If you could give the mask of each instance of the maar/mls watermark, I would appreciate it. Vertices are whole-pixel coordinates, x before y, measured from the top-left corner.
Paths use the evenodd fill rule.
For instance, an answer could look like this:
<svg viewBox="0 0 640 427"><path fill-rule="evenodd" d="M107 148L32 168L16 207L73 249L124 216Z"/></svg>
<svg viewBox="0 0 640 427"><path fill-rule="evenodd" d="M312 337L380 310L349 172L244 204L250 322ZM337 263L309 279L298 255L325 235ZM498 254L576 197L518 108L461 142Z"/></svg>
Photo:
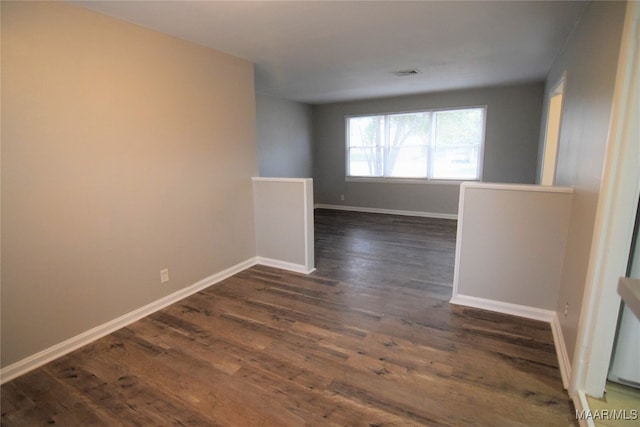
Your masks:
<svg viewBox="0 0 640 427"><path fill-rule="evenodd" d="M622 421L634 421L639 419L639 411L636 409L626 410L628 409L598 409L594 410L576 410L576 420L598 420L602 421L607 420L611 421L615 420Z"/></svg>

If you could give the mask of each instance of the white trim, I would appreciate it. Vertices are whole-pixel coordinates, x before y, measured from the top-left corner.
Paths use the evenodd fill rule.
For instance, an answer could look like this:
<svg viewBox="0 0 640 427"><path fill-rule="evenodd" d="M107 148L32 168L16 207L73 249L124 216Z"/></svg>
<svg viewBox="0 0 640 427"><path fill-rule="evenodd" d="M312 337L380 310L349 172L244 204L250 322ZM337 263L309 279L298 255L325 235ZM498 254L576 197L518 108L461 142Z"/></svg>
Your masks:
<svg viewBox="0 0 640 427"><path fill-rule="evenodd" d="M219 282L256 264L258 260L254 257L212 275L173 293L107 322L95 327L3 368L0 371L0 385L13 379L75 350L162 309Z"/></svg>
<svg viewBox="0 0 640 427"><path fill-rule="evenodd" d="M403 114L419 113L428 112L437 112L448 111L463 110L481 108L487 108L489 104L472 104L468 105L449 107L433 108L425 109L419 108L415 109L401 110L384 111L380 112L375 112L352 114L348 114L343 117L347 118L367 117L372 116L396 115Z"/></svg>
<svg viewBox="0 0 640 427"><path fill-rule="evenodd" d="M7 382L84 346L94 341L131 324L164 308L228 278L257 264L274 267L300 273L309 274L315 270L314 268L309 270L305 266L261 257L253 257L201 280L189 286L116 318L68 339L10 365L0 369L0 385Z"/></svg>
<svg viewBox="0 0 640 427"><path fill-rule="evenodd" d="M315 270L315 252L314 244L315 246L314 238L315 234L314 229L313 206L313 179L305 179L303 185L303 204L304 226L304 239L305 261L305 269L307 272L311 272Z"/></svg>
<svg viewBox="0 0 640 427"><path fill-rule="evenodd" d="M587 398L585 392L580 391L571 396L571 397L575 407L576 412L580 412L587 411L590 409ZM596 427L593 417L589 417L586 419L582 419L578 420L580 427Z"/></svg>
<svg viewBox="0 0 640 427"><path fill-rule="evenodd" d="M548 154L549 122L552 100L555 96L561 96L560 111L558 119L558 129L556 137L556 150L552 174L553 172L552 184L555 183L555 179L557 164L557 157L562 128L562 118L564 114L564 110L566 86L567 72L565 68L559 80L553 85L546 98L546 117L544 131L544 138L543 157L540 170L540 177L539 181L541 184L545 175L545 161Z"/></svg>
<svg viewBox="0 0 640 427"><path fill-rule="evenodd" d="M551 323L551 327L558 360L564 389L568 389L571 376L571 363L566 346L566 342L563 336L562 329L557 312L554 312Z"/></svg>
<svg viewBox="0 0 640 427"><path fill-rule="evenodd" d="M571 365L569 359L557 313L554 311L493 300L464 295L454 294L449 302L451 304L481 309L530 319L549 323L551 328L557 359L564 389L568 389L569 381L571 377Z"/></svg>
<svg viewBox="0 0 640 427"><path fill-rule="evenodd" d="M513 191L545 192L552 193L568 193L572 194L575 190L571 187L548 186L525 184L512 184L477 182L468 181L461 184L461 195L463 188L490 189L494 190Z"/></svg>
<svg viewBox="0 0 640 427"><path fill-rule="evenodd" d="M471 296L458 294L453 296L449 302L452 304L470 307L477 308L500 313L551 323L555 313L554 311L500 301L487 299Z"/></svg>
<svg viewBox="0 0 640 427"><path fill-rule="evenodd" d="M388 177L385 178L381 177L369 177L345 176L345 182L368 183L400 184L420 184L443 185L459 185L463 182L468 182L461 180L454 180L423 178L410 178ZM470 180L471 182L475 182L477 180Z"/></svg>
<svg viewBox="0 0 640 427"><path fill-rule="evenodd" d="M271 182L282 182L301 183L305 183L312 178L292 178L270 177L252 177L252 181Z"/></svg>
<svg viewBox="0 0 640 427"><path fill-rule="evenodd" d="M284 261L268 258L257 256L255 264L257 264L277 268L299 273L308 274L312 273L316 268L309 268L305 265L292 263Z"/></svg>
<svg viewBox="0 0 640 427"><path fill-rule="evenodd" d="M455 251L454 266L454 273L452 291L452 296L454 297L458 294L459 272L460 268L459 266L460 262L463 234L464 203L465 197L465 191L466 185L461 185L459 193L458 214Z"/></svg>
<svg viewBox="0 0 640 427"><path fill-rule="evenodd" d="M626 4L625 19L615 81L605 156L594 224L590 254L573 361L573 373L569 389L570 394L582 391L596 398L601 397L604 392L620 305L620 298L616 289L619 278L625 274L640 189L640 177L638 166L638 136L633 128L637 118L637 112L632 111L638 104L638 61L640 57L640 5L633 0Z"/></svg>
<svg viewBox="0 0 640 427"><path fill-rule="evenodd" d="M443 219L458 220L458 214L449 214L418 211L398 210L392 209L372 208L340 205L320 204L316 204L315 209L325 209L347 211L384 214L406 216L423 217L439 219Z"/></svg>

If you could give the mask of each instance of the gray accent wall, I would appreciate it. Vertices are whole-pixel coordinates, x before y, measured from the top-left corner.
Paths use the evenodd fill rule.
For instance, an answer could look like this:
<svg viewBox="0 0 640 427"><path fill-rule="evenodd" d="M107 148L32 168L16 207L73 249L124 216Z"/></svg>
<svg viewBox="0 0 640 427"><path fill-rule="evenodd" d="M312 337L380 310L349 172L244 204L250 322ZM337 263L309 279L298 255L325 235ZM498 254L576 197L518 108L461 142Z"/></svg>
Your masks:
<svg viewBox="0 0 640 427"><path fill-rule="evenodd" d="M351 115L414 111L430 109L452 108L487 105L487 116L483 171L483 181L488 182L532 184L535 180L544 83L540 82L507 86L483 88L320 105L314 106L314 143L313 147L315 198L317 204L340 205L367 208L414 211L448 215L457 214L459 191L459 183L434 182L430 183L391 183L346 181L345 176L345 160L346 146L345 117Z"/></svg>
<svg viewBox="0 0 640 427"><path fill-rule="evenodd" d="M547 79L547 92L566 70L566 82L556 172L556 185L571 186L575 189L564 264L556 309L569 357L573 358L589 262L594 227L609 129L615 80L625 12L625 2L591 2L563 52L555 61ZM569 303L568 315L564 316L564 306Z"/></svg>
<svg viewBox="0 0 640 427"><path fill-rule="evenodd" d="M260 176L269 177L312 178L312 107L306 104L264 96L256 96L256 137L258 153Z"/></svg>

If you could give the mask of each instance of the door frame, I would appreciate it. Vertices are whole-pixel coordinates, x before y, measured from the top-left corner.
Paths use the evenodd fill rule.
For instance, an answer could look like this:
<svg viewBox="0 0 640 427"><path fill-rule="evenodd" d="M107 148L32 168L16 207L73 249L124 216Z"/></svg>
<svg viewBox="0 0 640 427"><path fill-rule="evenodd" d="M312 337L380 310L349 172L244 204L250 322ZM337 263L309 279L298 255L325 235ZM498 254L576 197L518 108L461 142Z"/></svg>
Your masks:
<svg viewBox="0 0 640 427"><path fill-rule="evenodd" d="M562 119L564 112L564 94L566 91L566 70L552 87L548 94L547 100L546 116L543 153L540 172L540 185L554 185L556 172L558 151L559 147L562 124ZM551 152L550 141L550 127L552 124L558 127L554 129L555 137L553 152ZM550 120L554 113L553 102L559 95L560 103L558 107L557 116L554 120ZM545 178L545 174L550 172L546 169L552 167L550 183ZM552 165L548 164L549 156L553 154Z"/></svg>
<svg viewBox="0 0 640 427"><path fill-rule="evenodd" d="M640 78L640 8L636 1L628 1L626 7L625 18L615 83L607 148L597 208L591 252L573 362L569 393L583 400L585 393L600 398L604 392L611 355L620 304L620 298L617 291L618 279L625 275L640 190L640 140L638 122L640 90L638 86Z"/></svg>

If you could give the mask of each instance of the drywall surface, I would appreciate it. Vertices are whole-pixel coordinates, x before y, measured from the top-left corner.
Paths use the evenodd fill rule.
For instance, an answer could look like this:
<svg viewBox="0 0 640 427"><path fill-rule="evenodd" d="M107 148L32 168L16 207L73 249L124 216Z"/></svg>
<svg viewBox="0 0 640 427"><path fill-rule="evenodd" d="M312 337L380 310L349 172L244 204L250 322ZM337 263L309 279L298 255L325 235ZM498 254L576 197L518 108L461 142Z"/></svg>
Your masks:
<svg viewBox="0 0 640 427"><path fill-rule="evenodd" d="M562 269L571 203L571 190L527 185L494 185L466 183L462 186L460 203L462 211L459 215L459 220L454 290L457 294L545 310L555 310Z"/></svg>
<svg viewBox="0 0 640 427"><path fill-rule="evenodd" d="M372 114L487 105L487 114L483 170L483 181L494 182L531 184L535 181L543 90L542 82L509 86L485 88L339 103L314 106L314 181L316 202L321 204L429 212L439 214L457 214L459 183L432 182L427 184L356 182L345 180L345 161L346 144L345 117L351 115Z"/></svg>
<svg viewBox="0 0 640 427"><path fill-rule="evenodd" d="M305 178L312 177L312 107L305 104L264 96L256 96L256 138L257 142L260 176L265 177L282 177Z"/></svg>
<svg viewBox="0 0 640 427"><path fill-rule="evenodd" d="M257 254L258 258L274 265L282 263L281 267L308 273L314 269L314 236L313 213L313 188L312 179L268 178L253 178L254 193L255 221Z"/></svg>
<svg viewBox="0 0 640 427"><path fill-rule="evenodd" d="M573 358L588 266L610 121L611 110L616 71L625 11L625 2L591 2L579 25L572 35L563 53L557 58L547 79L548 91L566 70L566 83L564 95L564 103L556 170L556 185L570 186L575 189L564 264L556 309L558 313L569 358ZM568 302L569 308L566 318L563 311Z"/></svg>
<svg viewBox="0 0 640 427"><path fill-rule="evenodd" d="M2 2L2 367L8 365L255 256L252 178L258 172L255 139L255 101L252 63L62 2ZM160 284L161 269L169 269L169 282Z"/></svg>

